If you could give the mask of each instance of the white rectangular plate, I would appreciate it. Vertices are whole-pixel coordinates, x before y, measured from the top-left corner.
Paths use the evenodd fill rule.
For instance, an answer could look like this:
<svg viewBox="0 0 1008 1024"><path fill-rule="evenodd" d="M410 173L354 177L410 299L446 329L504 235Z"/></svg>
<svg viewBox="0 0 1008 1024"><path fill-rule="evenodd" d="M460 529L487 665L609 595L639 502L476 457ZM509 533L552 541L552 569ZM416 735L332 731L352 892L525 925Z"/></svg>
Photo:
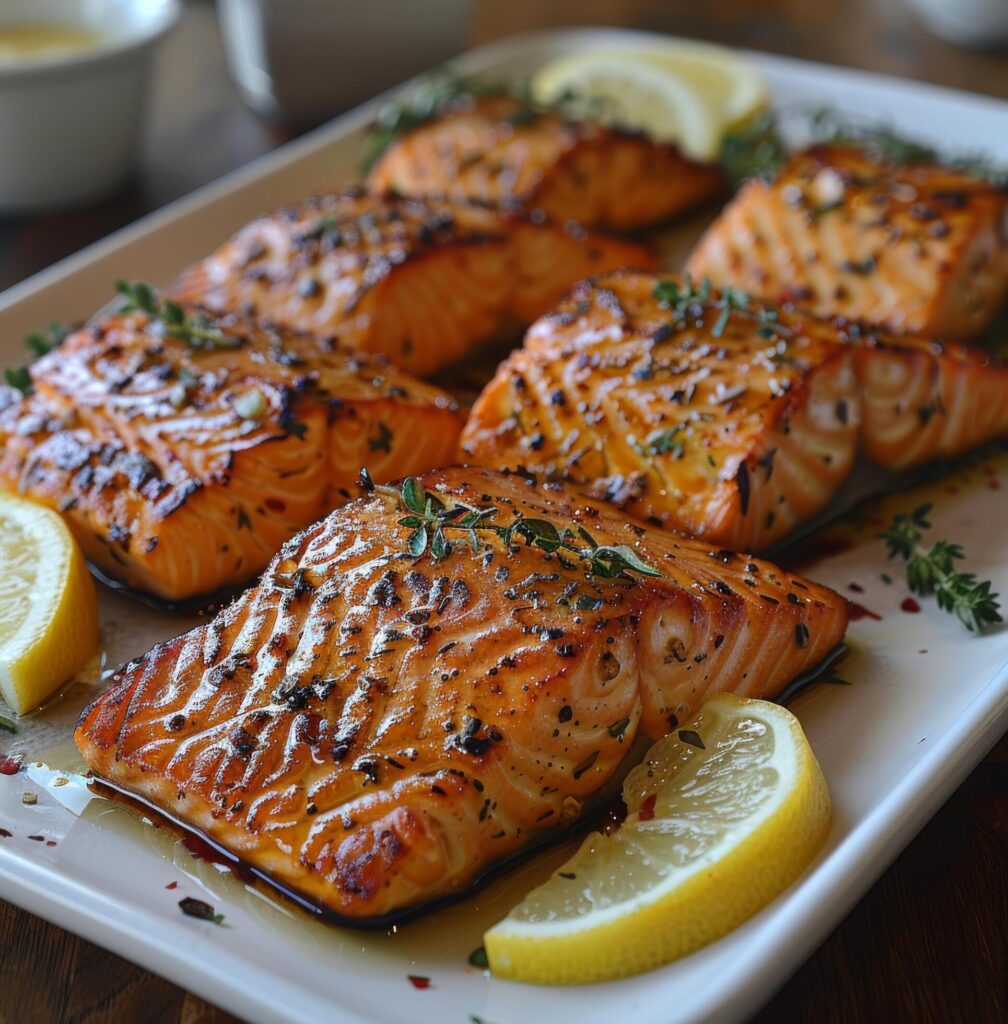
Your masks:
<svg viewBox="0 0 1008 1024"><path fill-rule="evenodd" d="M1008 629L976 639L928 600L918 615L900 611L906 588L881 581L886 555L869 520L847 549L817 563L810 573L883 616L854 622L850 630L851 656L840 672L851 686L820 685L793 702L832 787L836 818L827 845L809 873L770 906L725 939L675 964L631 980L579 989L523 986L489 978L465 962L485 929L556 865L563 850L543 855L459 906L422 919L389 936L325 927L245 886L225 870L193 857L180 841L107 800L93 799L74 776L69 740L74 711L99 683L96 674L3 743L30 756L28 772L0 779L0 820L12 836L0 839L0 896L107 947L252 1022L457 1022L582 1024L632 1018L641 1024L736 1019L751 1013L821 941L1008 726ZM85 319L107 300L115 277L140 278L163 284L255 214L356 175L361 129L375 114L377 101L55 266L0 297L0 366L21 361L20 337L42 323ZM856 115L868 112L951 151L982 150L1008 164L1008 104L883 77L755 54L780 106L824 102ZM935 534L966 542L970 568L1008 595L1008 531L1003 530L1008 458L1000 455L936 485ZM515 38L471 52L460 62L466 71L519 75L574 47L639 41L643 34L580 29ZM102 595L104 646L113 664L190 625L107 592ZM204 898L226 916L222 926L183 917L176 904L183 895ZM411 987L407 974L429 976L429 989ZM887 509L911 507L917 496L890 500ZM22 803L26 790L38 793L37 805Z"/></svg>

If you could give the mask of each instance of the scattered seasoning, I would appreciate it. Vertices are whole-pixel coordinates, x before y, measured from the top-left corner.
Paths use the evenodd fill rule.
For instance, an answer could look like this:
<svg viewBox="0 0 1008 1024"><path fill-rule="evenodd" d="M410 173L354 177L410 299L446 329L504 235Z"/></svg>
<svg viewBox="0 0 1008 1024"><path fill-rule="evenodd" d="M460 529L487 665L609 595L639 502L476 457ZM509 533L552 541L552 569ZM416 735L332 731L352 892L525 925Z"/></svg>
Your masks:
<svg viewBox="0 0 1008 1024"><path fill-rule="evenodd" d="M22 794L22 803L25 805L36 805L38 801L38 797L36 793L30 792L26 792Z"/></svg>
<svg viewBox="0 0 1008 1024"><path fill-rule="evenodd" d="M593 766L597 759L599 753L596 749L575 767L572 774L574 779L576 780Z"/></svg>
<svg viewBox="0 0 1008 1024"><path fill-rule="evenodd" d="M808 626L804 623L798 623L795 627L795 639L796 645L800 648L806 648L810 636Z"/></svg>
<svg viewBox="0 0 1008 1024"><path fill-rule="evenodd" d="M178 906L185 915L202 920L210 921L215 924L220 925L224 919L224 915L216 913L213 906L206 902L192 897L186 897L179 901Z"/></svg>
<svg viewBox="0 0 1008 1024"><path fill-rule="evenodd" d="M38 842L44 842L46 838L42 835L30 835L26 837L30 840Z"/></svg>
<svg viewBox="0 0 1008 1024"><path fill-rule="evenodd" d="M0 827L0 838L11 838L13 834L8 830L6 828Z"/></svg>
<svg viewBox="0 0 1008 1024"><path fill-rule="evenodd" d="M678 731L678 737L680 741L700 749L706 749L705 745L701 737L695 730L683 729Z"/></svg>
<svg viewBox="0 0 1008 1024"><path fill-rule="evenodd" d="M643 800L638 813L639 820L645 821L652 820L654 816L657 797L657 793L652 793Z"/></svg>
<svg viewBox="0 0 1008 1024"><path fill-rule="evenodd" d="M15 735L18 731L16 724L10 719L4 716L0 715L0 729L4 730Z"/></svg>
<svg viewBox="0 0 1008 1024"><path fill-rule="evenodd" d="M906 597L901 603L900 608L905 612L914 614L921 612L921 606L913 597Z"/></svg>
<svg viewBox="0 0 1008 1024"><path fill-rule="evenodd" d="M609 735L617 739L621 744L624 740L624 734L630 723L630 718L627 717L611 724L608 728Z"/></svg>
<svg viewBox="0 0 1008 1024"><path fill-rule="evenodd" d="M482 969L487 969L489 965L486 951L484 946L480 946L475 949L469 954L468 961L468 965Z"/></svg>
<svg viewBox="0 0 1008 1024"><path fill-rule="evenodd" d="M379 421L377 428L378 432L376 436L368 438L368 446L370 451L378 451L391 452L391 444L394 436L392 432L383 422Z"/></svg>
<svg viewBox="0 0 1008 1024"><path fill-rule="evenodd" d="M426 976L415 975L409 974L407 978L414 988L423 990L431 987L431 979Z"/></svg>
<svg viewBox="0 0 1008 1024"><path fill-rule="evenodd" d="M886 573L881 573L880 576L881 580L887 585L892 585L892 579L890 575Z"/></svg>
<svg viewBox="0 0 1008 1024"><path fill-rule="evenodd" d="M262 392L256 387L251 389L235 397L232 404L235 411L241 418L248 420L259 420L265 412L267 407L266 400Z"/></svg>
<svg viewBox="0 0 1008 1024"><path fill-rule="evenodd" d="M178 881L173 881L167 884L163 887L167 890L172 890L176 889L178 885Z"/></svg>

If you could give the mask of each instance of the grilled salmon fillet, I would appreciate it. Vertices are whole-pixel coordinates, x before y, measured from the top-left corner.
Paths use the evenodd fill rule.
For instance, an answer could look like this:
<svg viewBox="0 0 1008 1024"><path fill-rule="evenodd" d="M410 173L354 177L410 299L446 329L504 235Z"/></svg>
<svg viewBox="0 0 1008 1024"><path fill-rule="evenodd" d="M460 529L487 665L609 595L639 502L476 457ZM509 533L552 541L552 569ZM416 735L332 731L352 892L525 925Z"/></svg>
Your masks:
<svg viewBox="0 0 1008 1024"><path fill-rule="evenodd" d="M164 599L179 600L248 581L266 565L282 542L351 496L360 465L367 463L381 480L452 461L462 423L453 398L377 360L339 348L323 352L313 338L231 317L203 318L216 341L198 348L165 333L163 325L138 312L105 317L75 334L30 369L35 393L26 398L12 388L0 388L0 488L22 493L63 513L91 562L110 577Z"/></svg>
<svg viewBox="0 0 1008 1024"><path fill-rule="evenodd" d="M750 181L708 230L687 261L687 270L695 277L709 276L716 284L739 287L773 301L793 303L824 316L837 315L884 326L896 331L965 339L982 330L1002 304L1008 291L1008 192L980 178L933 164L902 165L875 159L859 147L822 144L797 155L774 183Z"/></svg>
<svg viewBox="0 0 1008 1024"><path fill-rule="evenodd" d="M455 202L373 197L355 188L341 192L321 194L252 222L212 255L184 273L171 290L174 296L219 311L254 315L371 354L382 354L405 371L425 376L461 358L503 330L520 329L547 310L578 278L618 266L651 267L655 260L649 249L636 243L588 233L583 229Z"/></svg>
<svg viewBox="0 0 1008 1024"><path fill-rule="evenodd" d="M873 462L896 471L938 459L954 457L998 438L1008 437L1008 366L981 349L905 336L895 337L854 325L840 324L841 336L855 344L854 365L862 401L862 449Z"/></svg>
<svg viewBox="0 0 1008 1024"><path fill-rule="evenodd" d="M459 468L430 472L398 489L374 489L286 543L255 586L211 621L157 647L117 672L112 687L84 710L74 736L95 773L202 832L281 885L344 920L367 924L464 891L490 866L572 825L617 771L637 736L660 737L686 719L710 691L725 690L752 697L775 696L790 679L818 664L844 635L848 606L840 595L769 564L645 527L580 494L524 476ZM422 546L412 521L430 498L434 520Z"/></svg>
<svg viewBox="0 0 1008 1024"><path fill-rule="evenodd" d="M609 274L580 284L558 308L531 327L523 347L504 361L473 407L462 438L463 457L481 465L521 467L575 483L641 517L737 550L763 548L824 507L853 466L860 427L860 405L851 352L831 325L797 314L754 305L740 297L670 279L629 272Z"/></svg>
<svg viewBox="0 0 1008 1024"><path fill-rule="evenodd" d="M509 96L492 96L479 99L465 98L435 119L420 126L390 146L371 169L366 183L375 192L419 196L438 196L540 210L551 217L618 231L642 229L690 210L722 194L727 186L719 167L690 161L673 145L652 141L646 137L538 111Z"/></svg>

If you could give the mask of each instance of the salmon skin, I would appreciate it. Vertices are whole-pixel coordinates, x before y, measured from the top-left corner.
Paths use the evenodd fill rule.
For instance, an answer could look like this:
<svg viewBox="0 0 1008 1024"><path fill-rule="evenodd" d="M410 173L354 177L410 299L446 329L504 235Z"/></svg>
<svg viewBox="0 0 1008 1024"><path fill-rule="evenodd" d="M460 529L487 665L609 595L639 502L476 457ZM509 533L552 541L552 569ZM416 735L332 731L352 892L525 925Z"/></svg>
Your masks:
<svg viewBox="0 0 1008 1024"><path fill-rule="evenodd" d="M373 197L358 189L318 195L251 223L208 258L184 273L172 288L173 296L219 311L255 315L281 325L310 332L321 340L384 356L409 373L428 375L475 351L501 330L521 329L545 311L580 277L621 266L653 267L654 256L644 245L588 233L582 228L492 210L464 203Z"/></svg>
<svg viewBox="0 0 1008 1024"><path fill-rule="evenodd" d="M376 192L418 196L440 196L543 211L547 216L617 231L643 229L690 210L724 193L727 184L719 167L690 161L673 145L583 121L573 121L529 106L506 95L477 99L466 96L441 115L394 142L377 161L367 178L368 186Z"/></svg>
<svg viewBox="0 0 1008 1024"><path fill-rule="evenodd" d="M647 527L560 485L488 469L435 470L398 488L376 488L285 543L256 585L211 621L163 644L116 672L112 687L83 711L74 738L97 777L148 801L307 901L351 923L365 924L464 892L487 867L575 824L618 770L637 737L658 738L687 719L710 691L727 690L749 697L773 697L793 678L821 662L844 635L848 607L841 595L761 561ZM420 544L415 523L430 498L433 520Z"/></svg>
<svg viewBox="0 0 1008 1024"><path fill-rule="evenodd" d="M519 467L590 487L590 491L647 520L735 549L764 548L825 507L853 466L860 428L860 401L850 348L841 343L833 326L799 314L750 303L744 297L684 281L628 272L605 275L578 286L556 310L532 326L522 347L505 360L472 409L462 439L463 458L482 465Z"/></svg>
<svg viewBox="0 0 1008 1024"><path fill-rule="evenodd" d="M162 324L138 313L108 316L67 338L61 347L31 366L34 394L26 398L12 388L0 388L0 488L24 494L63 513L90 561L111 579L171 602L246 583L265 566L283 541L353 495L360 465L366 461L381 480L451 462L463 422L452 397L377 360L340 348L322 352L313 338L231 317L204 317L221 338L214 346L197 348L166 334Z"/></svg>
<svg viewBox="0 0 1008 1024"><path fill-rule="evenodd" d="M795 156L775 182L750 181L711 226L688 259L686 269L695 277L708 276L717 284L742 288L772 301L792 303L823 316L837 315L908 333L966 339L980 332L998 311L1008 292L1008 192L981 178L934 164L904 165L877 159L861 149L844 145L819 145Z"/></svg>

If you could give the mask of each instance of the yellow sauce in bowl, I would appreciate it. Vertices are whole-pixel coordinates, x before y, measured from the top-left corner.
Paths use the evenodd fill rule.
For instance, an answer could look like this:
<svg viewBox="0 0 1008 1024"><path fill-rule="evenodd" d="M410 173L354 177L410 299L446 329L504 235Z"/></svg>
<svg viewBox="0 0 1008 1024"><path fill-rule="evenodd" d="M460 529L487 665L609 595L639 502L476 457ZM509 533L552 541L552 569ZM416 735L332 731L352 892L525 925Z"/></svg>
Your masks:
<svg viewBox="0 0 1008 1024"><path fill-rule="evenodd" d="M91 29L69 23L35 23L37 24L0 25L0 66L73 53L97 47L101 41L101 34Z"/></svg>

